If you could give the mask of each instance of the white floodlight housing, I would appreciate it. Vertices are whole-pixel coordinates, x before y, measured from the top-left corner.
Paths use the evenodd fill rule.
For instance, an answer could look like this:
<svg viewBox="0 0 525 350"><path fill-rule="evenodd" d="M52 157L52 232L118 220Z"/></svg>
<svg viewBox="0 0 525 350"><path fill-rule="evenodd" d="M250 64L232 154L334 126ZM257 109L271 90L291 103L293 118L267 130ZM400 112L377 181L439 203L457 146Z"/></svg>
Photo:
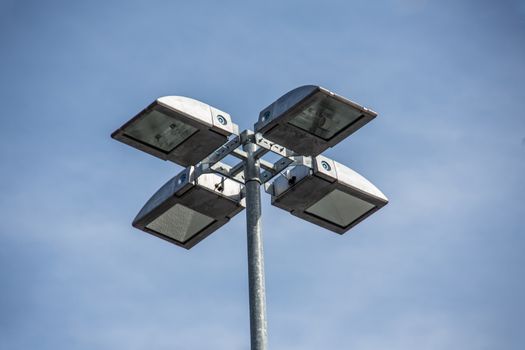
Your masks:
<svg viewBox="0 0 525 350"><path fill-rule="evenodd" d="M204 103L190 98L175 96L160 97L110 136L115 139L164 160L169 160L185 167L195 164L226 142L229 136L233 134L238 134L238 126L232 122L230 115Z"/></svg>
<svg viewBox="0 0 525 350"><path fill-rule="evenodd" d="M297 88L285 94L269 106L260 112L259 119L255 126L255 132L260 133L267 139L287 148L301 155L316 156L328 148L332 147L376 117L377 113L321 87L312 85L305 85Z"/></svg>
<svg viewBox="0 0 525 350"><path fill-rule="evenodd" d="M182 247L189 249L229 221L234 216L245 208L245 200L242 195L244 186L237 182L214 173L196 174L195 167L190 166L170 180L155 193L147 202L133 221L133 226L139 229Z"/></svg>
<svg viewBox="0 0 525 350"><path fill-rule="evenodd" d="M311 166L299 165L278 176L267 190L272 196L272 204L289 212L294 215L332 231L342 234L388 203L386 196L369 181L351 169L326 157L320 156L313 158Z"/></svg>

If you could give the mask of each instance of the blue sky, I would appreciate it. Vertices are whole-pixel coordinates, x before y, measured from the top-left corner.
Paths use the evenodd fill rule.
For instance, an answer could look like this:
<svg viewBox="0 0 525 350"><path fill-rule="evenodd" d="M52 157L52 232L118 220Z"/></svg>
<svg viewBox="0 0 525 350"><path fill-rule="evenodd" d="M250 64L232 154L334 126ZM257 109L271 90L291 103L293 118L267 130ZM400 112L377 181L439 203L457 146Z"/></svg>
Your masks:
<svg viewBox="0 0 525 350"><path fill-rule="evenodd" d="M316 227L270 205L268 196L263 197L269 336L270 349L522 349L524 345L525 283L523 279L525 204L525 1L432 1L428 0L219 2L205 1L0 1L0 98L2 102L0 137L0 277L0 349L248 349L249 339L245 222L242 214L188 252L130 227L131 220L151 194L181 168L110 140L110 133L160 95L180 95L195 98L230 113L242 129L251 128L261 110L285 92L302 84L319 84L379 112L379 117L326 154L371 179L391 200L389 205L342 237Z"/></svg>

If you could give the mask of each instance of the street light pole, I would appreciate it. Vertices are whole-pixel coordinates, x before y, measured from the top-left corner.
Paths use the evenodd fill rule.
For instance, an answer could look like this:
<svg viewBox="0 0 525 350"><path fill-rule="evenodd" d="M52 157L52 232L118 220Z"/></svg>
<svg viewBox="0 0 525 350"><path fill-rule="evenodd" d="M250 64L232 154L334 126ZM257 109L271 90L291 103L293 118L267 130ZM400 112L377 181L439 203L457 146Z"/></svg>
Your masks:
<svg viewBox="0 0 525 350"><path fill-rule="evenodd" d="M252 133L245 142L243 147L248 156L245 162L246 213L247 228L248 267L249 281L250 324L251 350L267 350L267 330L265 289L264 264L263 245L261 226L261 203L260 188L261 184L259 166L259 160L256 159L255 154L257 147Z"/></svg>
<svg viewBox="0 0 525 350"><path fill-rule="evenodd" d="M241 211L246 208L251 350L267 350L267 328L263 244L261 228L261 184L271 196L271 204L289 212L295 216L339 234L343 234L388 203L386 196L369 181L351 169L322 155L325 150L334 146L376 117L377 113L317 85L305 85L288 92L262 111L253 131L247 129L241 133L229 114L197 100L179 96L161 96L112 134L113 138L130 146L164 160L168 160L186 168L171 179L148 200L132 223L134 227L184 248L189 249L220 228ZM241 161L233 166L220 162L230 154ZM261 157L270 152L281 157L275 162L270 162Z"/></svg>

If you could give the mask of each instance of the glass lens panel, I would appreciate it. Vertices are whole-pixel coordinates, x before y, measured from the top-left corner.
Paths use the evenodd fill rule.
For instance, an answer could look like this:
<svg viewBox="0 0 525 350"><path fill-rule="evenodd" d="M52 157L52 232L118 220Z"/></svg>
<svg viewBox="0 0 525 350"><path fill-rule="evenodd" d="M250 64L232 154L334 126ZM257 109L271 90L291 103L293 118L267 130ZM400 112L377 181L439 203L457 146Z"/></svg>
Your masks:
<svg viewBox="0 0 525 350"><path fill-rule="evenodd" d="M152 110L137 121L125 129L124 133L129 136L143 143L150 145L168 153L188 138L198 130L192 126L168 116L156 110Z"/></svg>
<svg viewBox="0 0 525 350"><path fill-rule="evenodd" d="M309 213L342 227L346 227L363 215L374 208L375 206L361 199L336 189L331 192L320 200L305 210L305 212Z"/></svg>
<svg viewBox="0 0 525 350"><path fill-rule="evenodd" d="M192 237L214 222L214 219L180 204L176 204L160 216L151 222L146 226L147 228L181 242L185 242Z"/></svg>
<svg viewBox="0 0 525 350"><path fill-rule="evenodd" d="M313 101L296 116L289 121L290 124L295 126L327 141L359 119L362 115L361 111L326 95L318 94L313 99Z"/></svg>

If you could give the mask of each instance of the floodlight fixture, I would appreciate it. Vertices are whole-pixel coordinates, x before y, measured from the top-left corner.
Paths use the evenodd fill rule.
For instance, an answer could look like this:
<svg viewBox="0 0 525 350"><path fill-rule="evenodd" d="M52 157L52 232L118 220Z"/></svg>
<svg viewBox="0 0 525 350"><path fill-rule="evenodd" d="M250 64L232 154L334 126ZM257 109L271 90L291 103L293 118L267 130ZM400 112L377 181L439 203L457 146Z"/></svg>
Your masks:
<svg viewBox="0 0 525 350"><path fill-rule="evenodd" d="M377 116L375 112L319 86L311 85L305 85L292 90L281 97L269 106L260 112L259 119L255 126L255 132L261 133L265 138L289 149L299 154L309 156L316 156L339 142L356 131Z"/></svg>
<svg viewBox="0 0 525 350"><path fill-rule="evenodd" d="M182 247L189 249L225 224L234 216L245 208L245 200L242 193L244 186L237 182L214 173L199 174L194 167L190 166L171 179L152 196L140 211L132 223L134 227Z"/></svg>
<svg viewBox="0 0 525 350"><path fill-rule="evenodd" d="M157 99L145 109L114 132L111 136L115 139L161 159L171 161L185 167L194 165L228 140L229 135L238 134L238 126L233 123L230 115L204 103L190 98L178 96L165 96Z"/></svg>
<svg viewBox="0 0 525 350"><path fill-rule="evenodd" d="M387 197L369 181L351 169L341 164L323 156L318 156L288 170L276 178L272 184L267 187L267 192L272 195L271 204L287 211L296 216L339 234L343 234L388 203Z"/></svg>

